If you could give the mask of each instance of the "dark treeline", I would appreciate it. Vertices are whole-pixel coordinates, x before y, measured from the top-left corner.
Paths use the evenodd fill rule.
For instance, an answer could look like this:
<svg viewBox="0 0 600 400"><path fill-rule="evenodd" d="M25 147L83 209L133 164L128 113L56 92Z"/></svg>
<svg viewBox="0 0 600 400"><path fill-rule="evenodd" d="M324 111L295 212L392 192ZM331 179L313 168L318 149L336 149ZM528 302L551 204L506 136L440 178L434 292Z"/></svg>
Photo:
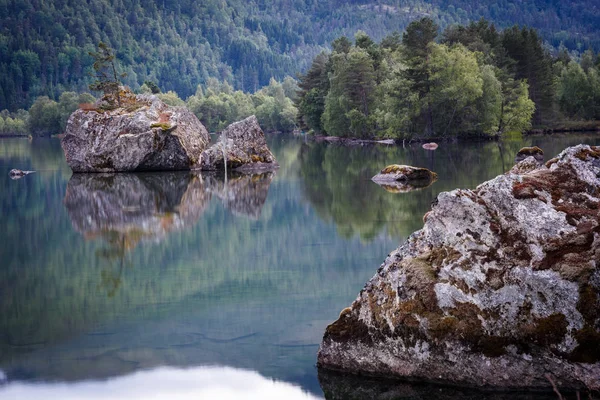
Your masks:
<svg viewBox="0 0 600 400"><path fill-rule="evenodd" d="M153 0L142 2L138 0L0 0L0 108L13 112L30 107L37 97L45 95L56 102L64 91L82 92L87 90L91 77L93 59L88 55L101 40L114 48L128 76L124 82L136 90L147 80L155 82L165 92L174 91L184 98L194 95L198 85L206 86L211 77L230 84L236 91L253 92L267 85L272 77L281 81L284 77L306 69L314 56L326 49L333 39L342 35L352 35L360 28L377 42L390 32L404 30L409 22L423 16L429 16L443 27L484 17L504 28L515 23L536 27L545 39L557 48L562 45L568 50L583 52L586 48L600 49L600 34L597 29L600 12L593 0L577 0L566 3L547 0L483 0L476 3L464 0L391 0L385 1L345 0L326 1L306 0L215 0L193 1Z"/></svg>
<svg viewBox="0 0 600 400"><path fill-rule="evenodd" d="M535 127L552 127L568 122L600 119L600 80L598 76L599 57L589 50L583 53L580 64L572 60L568 52L562 51L555 57L545 48L542 40L535 29L514 26L501 31L485 20L465 26L456 25L446 28L440 36L438 26L431 18L425 17L410 24L402 35L394 33L376 43L366 33L359 31L352 42L343 36L333 41L331 53L322 53L316 56L308 72L300 77L299 121L302 128L335 136L362 137L380 136L403 139L408 138L446 137L482 135L494 136L511 131L523 131Z"/></svg>

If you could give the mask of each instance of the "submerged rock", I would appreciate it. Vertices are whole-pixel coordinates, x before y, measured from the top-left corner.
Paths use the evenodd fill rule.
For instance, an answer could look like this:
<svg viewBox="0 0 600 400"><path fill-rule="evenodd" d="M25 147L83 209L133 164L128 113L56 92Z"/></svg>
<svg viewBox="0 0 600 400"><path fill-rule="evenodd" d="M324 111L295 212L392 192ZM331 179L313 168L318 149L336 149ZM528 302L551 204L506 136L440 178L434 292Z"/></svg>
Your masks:
<svg viewBox="0 0 600 400"><path fill-rule="evenodd" d="M109 172L175 170L188 170L199 161L200 156L210 142L209 134L194 114L184 107L169 107L154 95L136 95L125 90L122 94L122 106L113 109L106 108L106 104L100 103L95 107L76 110L68 120L64 137L61 142L68 164L74 172Z"/></svg>
<svg viewBox="0 0 600 400"><path fill-rule="evenodd" d="M544 153L542 149L536 146L531 147L524 147L520 149L517 153L515 157L515 162L520 162L524 160L529 157L533 157L538 163L543 163L544 159Z"/></svg>
<svg viewBox="0 0 600 400"><path fill-rule="evenodd" d="M427 186L437 179L437 174L425 168L421 168L404 165L393 164L388 166L380 171L380 172L372 178L373 181L381 185L397 185L397 183L405 183L417 187L422 187Z"/></svg>
<svg viewBox="0 0 600 400"><path fill-rule="evenodd" d="M412 234L406 242L390 254L350 307L343 310L338 320L327 327L318 355L318 366L363 374L499 388L548 388L552 379L559 387L600 389L600 160L600 148L581 145L566 149L552 162L523 174L508 173L480 185L474 190L458 190L440 193L421 230Z"/></svg>
<svg viewBox="0 0 600 400"><path fill-rule="evenodd" d="M241 121L232 124L222 131L218 142L202 153L201 160L198 167L203 170L217 170L225 168L224 155L226 156L227 169L247 172L256 171L271 170L278 167L275 157L268 148L264 134L255 116L253 115Z"/></svg>

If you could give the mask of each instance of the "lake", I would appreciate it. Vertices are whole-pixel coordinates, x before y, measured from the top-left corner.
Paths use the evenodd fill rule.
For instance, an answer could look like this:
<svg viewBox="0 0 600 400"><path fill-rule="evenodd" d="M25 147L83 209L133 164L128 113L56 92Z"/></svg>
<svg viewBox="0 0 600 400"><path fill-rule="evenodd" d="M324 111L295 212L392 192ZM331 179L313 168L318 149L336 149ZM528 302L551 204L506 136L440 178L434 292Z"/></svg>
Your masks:
<svg viewBox="0 0 600 400"><path fill-rule="evenodd" d="M361 146L351 147L307 141L301 137L271 136L267 140L281 167L276 173L251 176L184 173L71 175L57 139L0 139L0 399L222 398L373 398L484 398L480 393L459 389L370 380L316 371L316 354L324 329L351 303L391 250L422 226L422 218L439 192L459 188L471 188L510 169L517 151L523 146L540 145L548 160L567 146L584 143L600 146L599 134L516 137L502 142L442 143L434 153L419 146ZM426 167L438 173L439 179L430 187L406 193L389 192L369 180L381 169L392 162ZM10 168L38 171L17 181L8 178ZM505 398L552 399L552 394L512 394Z"/></svg>

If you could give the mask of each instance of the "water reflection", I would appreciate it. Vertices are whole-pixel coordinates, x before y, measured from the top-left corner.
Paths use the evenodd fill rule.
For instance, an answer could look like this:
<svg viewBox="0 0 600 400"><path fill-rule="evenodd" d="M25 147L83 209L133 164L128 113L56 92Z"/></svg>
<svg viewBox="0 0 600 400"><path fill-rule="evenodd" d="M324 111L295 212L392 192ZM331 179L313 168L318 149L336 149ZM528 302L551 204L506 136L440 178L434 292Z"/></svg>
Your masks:
<svg viewBox="0 0 600 400"><path fill-rule="evenodd" d="M169 173L73 174L67 186L64 203L74 228L88 239L103 238L114 247L114 252L119 253L133 248L142 240L160 241L170 232L194 225L205 211L213 194L222 200L225 207L233 212L255 218L259 216L268 194L268 190L274 174L270 173L255 175L233 174L226 179L222 176L183 172L171 172Z"/></svg>
<svg viewBox="0 0 600 400"><path fill-rule="evenodd" d="M354 298L382 261L401 239L422 226L422 217L440 191L474 186L512 167L515 153L523 146L539 145L549 157L568 145L584 142L600 144L594 136L528 138L505 143L441 144L434 156L419 147L369 147L355 148L309 143L282 136L268 140L281 166L276 175L227 176L186 174L129 175L125 178L81 175L72 179L58 141L0 141L0 184L0 211L0 367L11 380L73 382L112 378L163 366L186 368L204 365L224 365L252 370L271 378L296 384L316 395L322 394L315 366L317 348L325 328ZM386 192L370 180L373 175L392 162L427 167L440 174L437 183L425 189L399 195ZM39 171L20 181L11 181L7 172L14 167Z"/></svg>
<svg viewBox="0 0 600 400"><path fill-rule="evenodd" d="M511 392L483 391L471 388L442 386L423 383L405 382L393 380L385 380L353 375L349 375L320 369L318 373L319 380L326 399L351 399L392 400L408 399L413 400L427 400L431 399L444 400L557 400L557 395L552 392Z"/></svg>
<svg viewBox="0 0 600 400"><path fill-rule="evenodd" d="M253 371L223 367L201 367L188 369L160 368L149 371L144 371L103 381L86 381L74 383L30 383L10 382L2 386L0 380L0 397L5 400L34 400L52 398L64 400L79 399L113 400L138 398L147 399L191 400L204 399L280 399L293 400L298 399L307 400L319 398L302 390L299 386L267 378Z"/></svg>
<svg viewBox="0 0 600 400"><path fill-rule="evenodd" d="M398 181L394 182L388 182L384 183L378 182L374 182L377 184L383 189L390 193L407 193L415 191L424 189L429 187L436 181L434 180L421 185L416 182L411 183Z"/></svg>

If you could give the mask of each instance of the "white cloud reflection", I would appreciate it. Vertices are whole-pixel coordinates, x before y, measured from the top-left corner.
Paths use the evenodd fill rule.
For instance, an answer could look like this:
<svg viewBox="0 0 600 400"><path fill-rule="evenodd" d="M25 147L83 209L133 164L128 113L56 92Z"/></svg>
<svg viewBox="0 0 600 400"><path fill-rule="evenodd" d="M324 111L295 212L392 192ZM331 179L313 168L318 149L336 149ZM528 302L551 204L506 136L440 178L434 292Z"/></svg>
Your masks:
<svg viewBox="0 0 600 400"><path fill-rule="evenodd" d="M226 367L199 367L187 369L161 368L148 371L142 371L129 375L101 381L87 381L72 383L63 383L11 382L0 386L0 400L57 399L66 400L77 399L105 400L134 399L170 400L203 399L279 399L292 400L299 399L306 400L319 398L306 392L298 386L264 377L256 372Z"/></svg>

